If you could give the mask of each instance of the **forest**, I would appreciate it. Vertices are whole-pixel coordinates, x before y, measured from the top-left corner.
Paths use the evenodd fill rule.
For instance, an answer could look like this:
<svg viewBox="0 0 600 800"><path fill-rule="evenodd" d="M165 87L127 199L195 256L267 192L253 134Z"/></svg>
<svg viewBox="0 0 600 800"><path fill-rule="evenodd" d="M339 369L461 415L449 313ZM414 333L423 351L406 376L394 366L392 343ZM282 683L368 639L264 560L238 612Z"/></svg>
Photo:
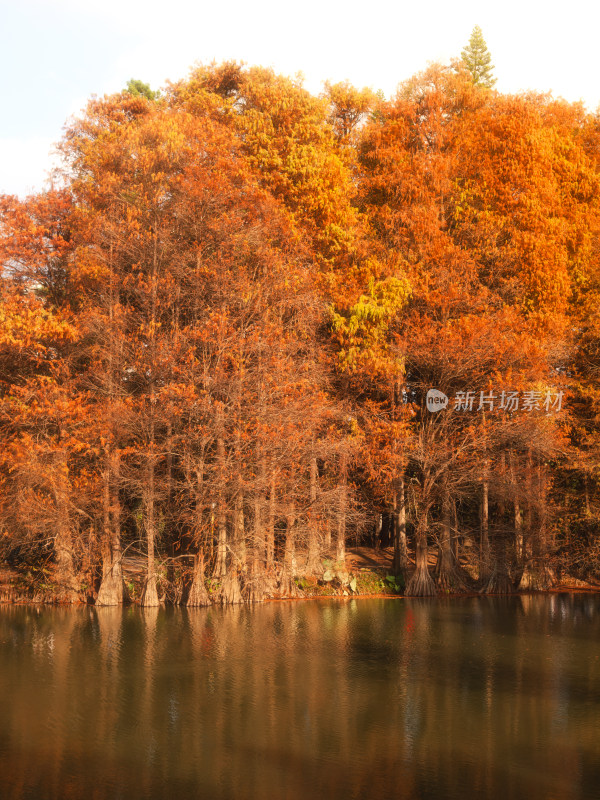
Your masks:
<svg viewBox="0 0 600 800"><path fill-rule="evenodd" d="M59 147L62 161L46 190L25 199L0 195L0 559L8 568L47 584L55 601L117 605L130 600L122 560L135 554L143 566L141 606L230 604L300 596L312 580L357 591L346 566L347 546L391 547L389 573L406 596L549 589L563 578L600 579L600 212L600 116L576 104L539 93L501 94L458 62L430 67L400 85L393 99L343 82L312 95L298 79L234 62L196 66L187 78L156 92L135 80L120 94L91 98L84 114L67 122Z"/></svg>

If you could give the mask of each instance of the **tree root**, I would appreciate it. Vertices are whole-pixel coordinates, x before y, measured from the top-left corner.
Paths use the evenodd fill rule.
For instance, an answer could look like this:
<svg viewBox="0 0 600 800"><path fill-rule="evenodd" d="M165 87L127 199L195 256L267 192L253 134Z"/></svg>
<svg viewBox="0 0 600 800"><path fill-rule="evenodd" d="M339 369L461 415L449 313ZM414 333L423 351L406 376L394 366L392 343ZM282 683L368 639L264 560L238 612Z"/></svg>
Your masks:
<svg viewBox="0 0 600 800"><path fill-rule="evenodd" d="M220 589L213 597L214 602L224 605L231 605L244 603L237 574L229 572L223 578Z"/></svg>
<svg viewBox="0 0 600 800"><path fill-rule="evenodd" d="M205 584L205 575L204 558L202 552L199 552L195 558L192 582L188 595L186 603L187 607L201 607L211 605L211 600Z"/></svg>
<svg viewBox="0 0 600 800"><path fill-rule="evenodd" d="M427 597L436 596L437 592L435 584L431 577L427 568L417 568L409 580L405 590L405 595L413 597Z"/></svg>
<svg viewBox="0 0 600 800"><path fill-rule="evenodd" d="M302 573L308 577L320 578L323 575L324 567L318 555L318 551L309 550L307 557L306 565Z"/></svg>
<svg viewBox="0 0 600 800"><path fill-rule="evenodd" d="M52 602L61 604L76 603L80 602L82 598L79 592L75 589L69 586L67 586L60 589L60 591L52 597Z"/></svg>
<svg viewBox="0 0 600 800"><path fill-rule="evenodd" d="M467 572L462 569L451 552L440 550L434 572L434 580L435 584L440 591L444 593L458 593L466 591L471 587L472 581Z"/></svg>
<svg viewBox="0 0 600 800"><path fill-rule="evenodd" d="M506 569L502 569L498 564L494 564L491 574L478 591L482 594L493 594L506 595L514 593L513 583Z"/></svg>
<svg viewBox="0 0 600 800"><path fill-rule="evenodd" d="M142 594L140 604L143 607L157 607L161 605L158 595L156 581L156 576L153 574L147 578Z"/></svg>
<svg viewBox="0 0 600 800"><path fill-rule="evenodd" d="M201 607L211 605L211 599L207 590L203 579L198 580L194 577L188 596L186 603L187 607Z"/></svg>
<svg viewBox="0 0 600 800"><path fill-rule="evenodd" d="M123 604L127 598L127 592L123 580L121 570L117 570L114 566L103 576L95 603L98 606L114 606Z"/></svg>
<svg viewBox="0 0 600 800"><path fill-rule="evenodd" d="M257 575L246 581L242 593L245 601L249 603L254 603L263 601L267 595L264 577Z"/></svg>
<svg viewBox="0 0 600 800"><path fill-rule="evenodd" d="M303 596L303 592L298 587L293 579L292 575L289 571L284 569L280 575L279 580L279 593L281 597L292 598Z"/></svg>
<svg viewBox="0 0 600 800"><path fill-rule="evenodd" d="M456 566L442 568L436 569L434 576L434 581L437 588L444 593L458 593L467 591L470 587L470 579L468 575L464 573Z"/></svg>
<svg viewBox="0 0 600 800"><path fill-rule="evenodd" d="M556 577L552 569L545 564L537 565L530 563L525 566L518 585L518 591L543 591L553 587L556 583Z"/></svg>

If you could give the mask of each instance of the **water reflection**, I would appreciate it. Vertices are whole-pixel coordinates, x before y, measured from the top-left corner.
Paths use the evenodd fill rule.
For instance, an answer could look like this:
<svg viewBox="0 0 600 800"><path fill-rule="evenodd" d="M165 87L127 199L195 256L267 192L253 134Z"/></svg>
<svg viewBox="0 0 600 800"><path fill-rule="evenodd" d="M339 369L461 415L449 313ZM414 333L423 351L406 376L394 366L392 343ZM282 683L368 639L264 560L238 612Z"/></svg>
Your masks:
<svg viewBox="0 0 600 800"><path fill-rule="evenodd" d="M72 609L0 608L0 797L13 799L126 798L225 798L261 800L308 798L492 798L571 799L600 796L600 597L555 595L455 600L362 600L279 603L229 609Z"/></svg>

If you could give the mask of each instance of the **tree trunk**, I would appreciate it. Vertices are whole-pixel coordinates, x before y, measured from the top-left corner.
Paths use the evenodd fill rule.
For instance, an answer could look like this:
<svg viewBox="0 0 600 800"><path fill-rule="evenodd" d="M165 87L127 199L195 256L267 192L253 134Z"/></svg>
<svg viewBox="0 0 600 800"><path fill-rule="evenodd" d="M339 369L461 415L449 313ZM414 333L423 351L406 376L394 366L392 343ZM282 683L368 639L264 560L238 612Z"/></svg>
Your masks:
<svg viewBox="0 0 600 800"><path fill-rule="evenodd" d="M336 547L336 562L341 569L345 567L346 550L345 548L346 536L347 495L347 458L345 454L342 454L340 468L339 506L338 517L338 525Z"/></svg>
<svg viewBox="0 0 600 800"><path fill-rule="evenodd" d="M246 548L245 520L244 515L244 497L240 489L235 499L234 510L234 558L236 570L243 573L246 569L246 561L247 557Z"/></svg>
<svg viewBox="0 0 600 800"><path fill-rule="evenodd" d="M519 590L546 590L555 585L556 581L555 575L548 563L547 521L546 500L546 474L545 467L541 462L538 466L537 506L538 510L536 529L530 534L530 557L526 563L519 584Z"/></svg>
<svg viewBox="0 0 600 800"><path fill-rule="evenodd" d="M156 526L155 517L155 484L154 461L152 453L149 458L147 472L147 481L144 494L146 538L147 548L147 573L145 585L141 597L141 607L155 607L160 605L156 582L155 559Z"/></svg>
<svg viewBox="0 0 600 800"><path fill-rule="evenodd" d="M260 589L256 590L257 599L261 599L257 596L260 592L263 596L271 596L275 593L277 585L277 577L275 573L274 553L275 547L276 494L275 471L271 468L269 483L269 493L267 513L267 522L264 534L263 554L264 556L264 569L260 570L260 576L255 579L260 585ZM264 469L264 475L263 486L266 482L266 469Z"/></svg>
<svg viewBox="0 0 600 800"><path fill-rule="evenodd" d="M462 573L457 563L452 545L451 526L451 503L448 489L446 484L443 491L442 509L442 520L438 556L435 571L435 582L438 588L446 593L451 592L464 591L467 587L467 578Z"/></svg>
<svg viewBox="0 0 600 800"><path fill-rule="evenodd" d="M218 578L223 578L227 572L227 541L226 518L224 490L224 475L225 447L222 435L218 436L217 443L218 488L217 497L217 554L214 572L214 576Z"/></svg>
<svg viewBox="0 0 600 800"><path fill-rule="evenodd" d="M515 459L513 452L509 453L509 460L511 476L511 483L513 495L514 519L514 531L515 537L514 541L515 547L515 554L517 565L522 565L524 556L523 549L523 526L518 487L517 483L514 463Z"/></svg>
<svg viewBox="0 0 600 800"><path fill-rule="evenodd" d="M394 575L403 579L406 584L408 569L408 555L406 533L406 516L405 493L404 477L402 473L395 483L393 498L394 514L394 550L392 570Z"/></svg>
<svg viewBox="0 0 600 800"><path fill-rule="evenodd" d="M71 524L69 509L69 477L66 451L60 450L58 454L57 475L54 494L57 510L57 531L55 536L54 545L56 564L56 580L60 587L60 598L68 602L75 602L79 600L78 589L74 560Z"/></svg>
<svg viewBox="0 0 600 800"><path fill-rule="evenodd" d="M306 570L306 574L312 576L319 576L323 573L322 565L319 559L319 551L318 532L316 516L317 489L318 471L317 458L312 457L310 463L310 504L309 515L308 538L309 536Z"/></svg>
<svg viewBox="0 0 600 800"><path fill-rule="evenodd" d="M527 560L531 552L531 541L533 534L533 522L534 518L533 511L534 500L533 496L532 473L532 454L531 449L529 449L526 462L526 517L525 534L523 542L522 555L524 563Z"/></svg>
<svg viewBox="0 0 600 800"><path fill-rule="evenodd" d="M436 590L435 585L429 574L428 565L428 545L427 540L428 518L428 511L422 511L417 521L417 525L415 534L416 540L416 553L415 562L416 568L406 587L405 594L408 596L436 596Z"/></svg>
<svg viewBox="0 0 600 800"><path fill-rule="evenodd" d="M591 514L590 500L589 489L589 481L587 473L585 473L584 478L584 487L585 509L585 516L590 518Z"/></svg>
<svg viewBox="0 0 600 800"><path fill-rule="evenodd" d="M207 606L211 604L211 600L208 593L205 583L205 561L203 548L201 547L195 557L192 583L186 604L190 607L196 607Z"/></svg>
<svg viewBox="0 0 600 800"><path fill-rule="evenodd" d="M479 575L479 579L484 581L488 579L491 571L490 556L489 525L489 461L486 457L483 463L482 486L481 513L480 552Z"/></svg>
<svg viewBox="0 0 600 800"><path fill-rule="evenodd" d="M266 534L266 565L267 571L273 570L274 564L275 534L276 500L276 491L275 472L272 467L270 475L269 496L268 519Z"/></svg>
<svg viewBox="0 0 600 800"><path fill-rule="evenodd" d="M525 478L526 490L526 503L525 536L523 537L522 554L522 562L523 568L521 577L517 588L522 591L535 590L537 582L536 576L531 564L531 548L533 533L533 500L532 493L533 489L532 484L532 453L530 448L527 454Z"/></svg>
<svg viewBox="0 0 600 800"><path fill-rule="evenodd" d="M513 591L513 584L509 574L508 565L506 554L506 543L503 537L498 541L498 551L497 558L487 580L482 587L480 591L484 594L511 594Z"/></svg>
<svg viewBox="0 0 600 800"><path fill-rule="evenodd" d="M293 578L297 575L297 570L295 542L295 536L296 518L294 502L290 500L287 507L286 520L286 533L284 559L283 567L281 571L280 586L280 591L283 597L295 597L300 593Z"/></svg>
<svg viewBox="0 0 600 800"><path fill-rule="evenodd" d="M123 579L120 534L120 505L119 492L120 458L118 451L114 450L107 458L107 467L103 476L103 515L104 519L103 552L103 574L95 605L104 606L122 605L127 595Z"/></svg>
<svg viewBox="0 0 600 800"><path fill-rule="evenodd" d="M504 524L505 513L504 494L502 494L498 506L498 515L500 522L500 527L494 538L493 562L480 587L480 592L484 594L509 594L513 591L513 587L509 572L507 553L507 547ZM505 475L506 471L506 459L503 452L500 457L500 474L503 490L506 485ZM515 498L518 507L517 493L513 493ZM511 486L513 482L512 477L512 461L511 464Z"/></svg>
<svg viewBox="0 0 600 800"><path fill-rule="evenodd" d="M113 245L111 241L110 250L109 321L107 333L109 337L107 374L108 382L107 390L109 410L109 444L106 450L106 462L103 477L103 530L102 553L102 577L96 601L97 606L110 606L121 605L128 597L123 578L120 521L121 515L119 491L120 487L120 455L115 436L115 422L119 417L118 395L116 375L119 375L122 365L122 339L119 347L115 336L120 329L116 321L116 300L115 279L113 265Z"/></svg>
<svg viewBox="0 0 600 800"><path fill-rule="evenodd" d="M249 602L258 602L264 599L266 593L265 588L265 576L264 569L262 569L261 554L264 550L264 538L262 516L262 494L257 488L254 493L254 532L252 540L250 544L250 559L249 572L244 589L245 591L245 599Z"/></svg>
<svg viewBox="0 0 600 800"><path fill-rule="evenodd" d="M151 292L152 297L150 335L150 365L151 375L149 397L150 404L149 435L147 462L147 478L144 490L145 520L147 551L147 576L141 599L141 607L155 607L159 605L156 581L155 560L156 525L155 514L155 405L156 401L155 390L155 381L157 357L156 352L156 331L158 268L159 264L158 255L158 226L155 219L153 242L153 262Z"/></svg>
<svg viewBox="0 0 600 800"><path fill-rule="evenodd" d="M379 551L381 546L381 540L383 528L383 516L381 513L377 515L374 533L374 543L373 543L375 551Z"/></svg>
<svg viewBox="0 0 600 800"><path fill-rule="evenodd" d="M505 488L507 483L506 478L506 457L504 451L500 457L500 476L503 490L498 506L498 515L500 522L500 527L494 538L494 559L490 575L488 579L481 588L481 592L485 594L510 594L513 590L509 569L505 528ZM511 468L511 486L512 484L512 466Z"/></svg>
<svg viewBox="0 0 600 800"><path fill-rule="evenodd" d="M229 605L240 604L244 602L237 574L231 569L223 578L220 590L216 597L222 605Z"/></svg>
<svg viewBox="0 0 600 800"><path fill-rule="evenodd" d="M460 563L460 555L459 532L458 515L456 502L453 498L451 502L452 508L452 516L455 535L452 540L454 558L457 565Z"/></svg>

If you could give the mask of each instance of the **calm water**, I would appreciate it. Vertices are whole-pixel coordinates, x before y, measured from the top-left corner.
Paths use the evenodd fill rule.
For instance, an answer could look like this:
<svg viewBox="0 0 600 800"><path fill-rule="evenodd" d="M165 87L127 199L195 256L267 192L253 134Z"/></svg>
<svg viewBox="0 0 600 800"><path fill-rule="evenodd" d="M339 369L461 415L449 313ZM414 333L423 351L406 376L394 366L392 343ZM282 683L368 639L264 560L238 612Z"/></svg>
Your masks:
<svg viewBox="0 0 600 800"><path fill-rule="evenodd" d="M457 798L600 799L600 596L560 596L440 601L364 600L271 603L251 608L186 610L0 608L0 798L66 799L200 798L242 800Z"/></svg>

